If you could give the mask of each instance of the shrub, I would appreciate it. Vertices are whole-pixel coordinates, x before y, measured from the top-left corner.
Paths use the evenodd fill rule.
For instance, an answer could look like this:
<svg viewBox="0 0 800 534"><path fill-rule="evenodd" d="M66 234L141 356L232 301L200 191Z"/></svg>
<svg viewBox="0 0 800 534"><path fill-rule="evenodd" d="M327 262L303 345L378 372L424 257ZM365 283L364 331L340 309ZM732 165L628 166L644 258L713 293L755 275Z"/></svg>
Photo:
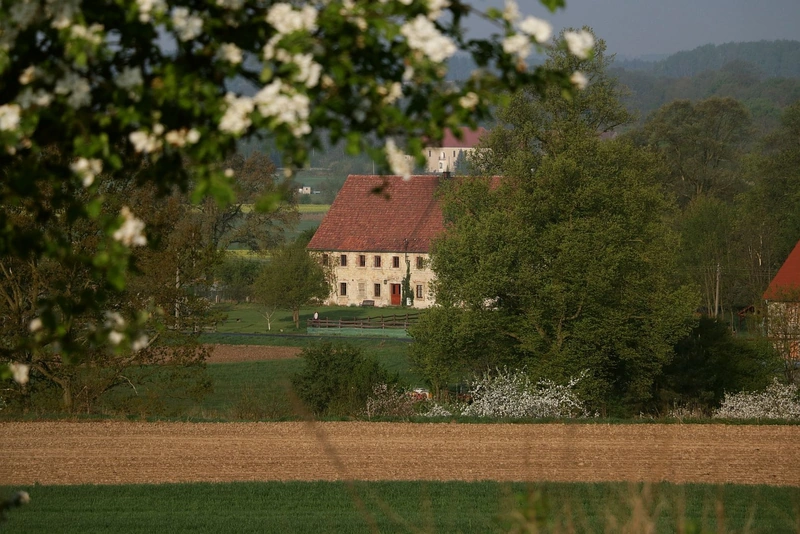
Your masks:
<svg viewBox="0 0 800 534"><path fill-rule="evenodd" d="M397 417L406 418L415 414L415 405L421 401L395 385L382 384L378 384L373 387L372 395L367 399L365 412L365 416L369 419L373 417Z"/></svg>
<svg viewBox="0 0 800 534"><path fill-rule="evenodd" d="M486 373L472 381L469 393L473 402L459 411L455 405L447 409L435 403L424 415L430 417L450 416L452 412L460 411L461 415L475 417L512 418L546 418L587 417L590 416L574 389L583 377L583 372L579 377L571 379L566 385L560 385L550 380L544 379L534 383L530 379L523 371L497 370L495 374Z"/></svg>
<svg viewBox="0 0 800 534"><path fill-rule="evenodd" d="M297 374L292 377L292 383L298 395L315 415L355 415L363 413L367 400L373 392L374 387L380 384L394 384L398 380L389 378L387 373L374 358L365 356L360 349L346 343L323 342L304 348L301 355L305 363L304 368Z"/></svg>
<svg viewBox="0 0 800 534"><path fill-rule="evenodd" d="M800 397L798 397L798 386L793 384L783 385L776 379L762 392L743 392L732 394L726 394L720 408L714 412L714 418L743 419L800 419Z"/></svg>
<svg viewBox="0 0 800 534"><path fill-rule="evenodd" d="M662 374L655 383L656 396L660 404L657 408L663 413L676 405L687 406L692 411L709 413L721 403L726 391L753 391L765 389L782 366L780 359L771 343L766 340L735 337L726 323L710 318L702 318L691 332L675 345L675 355L671 363L664 367Z"/></svg>

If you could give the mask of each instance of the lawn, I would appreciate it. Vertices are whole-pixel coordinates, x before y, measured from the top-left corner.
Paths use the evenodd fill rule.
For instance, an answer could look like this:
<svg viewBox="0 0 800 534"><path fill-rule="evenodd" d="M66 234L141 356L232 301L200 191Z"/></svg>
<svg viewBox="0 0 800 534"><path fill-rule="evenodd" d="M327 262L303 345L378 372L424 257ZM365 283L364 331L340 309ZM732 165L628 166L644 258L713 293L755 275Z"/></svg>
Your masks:
<svg viewBox="0 0 800 534"><path fill-rule="evenodd" d="M122 533L181 532L400 532L415 531L438 532L500 532L527 525L531 532L645 532L652 521L656 532L756 532L773 533L796 532L800 518L800 488L728 485L723 486L658 484L650 485L615 483L593 484L558 483L510 484L491 482L268 482L264 483L184 484L107 486L34 486L22 488L0 487L3 496L23 488L30 493L32 504L11 511L5 532L109 532Z"/></svg>

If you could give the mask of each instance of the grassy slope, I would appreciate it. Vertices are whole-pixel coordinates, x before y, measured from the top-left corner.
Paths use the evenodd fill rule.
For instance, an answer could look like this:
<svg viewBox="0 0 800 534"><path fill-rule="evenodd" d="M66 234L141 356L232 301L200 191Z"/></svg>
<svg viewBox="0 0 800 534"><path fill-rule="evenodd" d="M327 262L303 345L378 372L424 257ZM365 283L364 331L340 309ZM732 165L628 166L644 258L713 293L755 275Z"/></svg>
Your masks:
<svg viewBox="0 0 800 534"><path fill-rule="evenodd" d="M115 532L120 533L193 532L369 532L372 526L385 533L421 530L436 532L481 532L508 531L513 525L512 508L524 513L516 514L517 522L540 518L540 531L619 532L632 525L655 521L658 532L675 532L682 522L695 532L797 532L800 489L757 486L657 485L541 483L536 485L491 483L427 482L332 483L328 482L272 482L266 483L100 486L34 486L26 488L0 487L3 496L21 488L30 492L32 504L12 511L5 532ZM722 516L724 525L716 524Z"/></svg>

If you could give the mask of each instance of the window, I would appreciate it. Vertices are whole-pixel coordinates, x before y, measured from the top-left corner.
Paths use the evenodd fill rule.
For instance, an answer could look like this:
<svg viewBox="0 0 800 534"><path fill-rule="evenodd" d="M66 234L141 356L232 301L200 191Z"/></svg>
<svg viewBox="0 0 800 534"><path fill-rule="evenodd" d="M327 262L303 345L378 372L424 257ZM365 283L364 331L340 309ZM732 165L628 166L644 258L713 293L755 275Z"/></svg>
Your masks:
<svg viewBox="0 0 800 534"><path fill-rule="evenodd" d="M439 164L439 170L443 170L443 162L440 161Z"/></svg>
<svg viewBox="0 0 800 534"><path fill-rule="evenodd" d="M381 286L379 283L375 283L374 286L374 296L376 297L380 297L381 291Z"/></svg>
<svg viewBox="0 0 800 534"><path fill-rule="evenodd" d="M361 267L366 267L366 256L364 255L359 255L358 260L358 266Z"/></svg>
<svg viewBox="0 0 800 534"><path fill-rule="evenodd" d="M424 269L424 258L421 256L417 256L416 259L416 268L422 270L420 269Z"/></svg>
<svg viewBox="0 0 800 534"><path fill-rule="evenodd" d="M416 298L421 300L422 298L423 300L423 285L416 285Z"/></svg>
<svg viewBox="0 0 800 534"><path fill-rule="evenodd" d="M340 264L342 267L346 267L347 265L347 255L343 254L342 254L340 258Z"/></svg>
<svg viewBox="0 0 800 534"><path fill-rule="evenodd" d="M347 283L342 282L341 284L340 282L340 296L347 296Z"/></svg>
<svg viewBox="0 0 800 534"><path fill-rule="evenodd" d="M400 257L398 256L393 256L392 261L392 267L395 268L399 268L400 266Z"/></svg>
<svg viewBox="0 0 800 534"><path fill-rule="evenodd" d="M454 149L453 154L454 159L456 156L456 152Z"/></svg>
<svg viewBox="0 0 800 534"><path fill-rule="evenodd" d="M432 151L430 148L428 151L428 157L431 157L432 155Z"/></svg>
<svg viewBox="0 0 800 534"><path fill-rule="evenodd" d="M374 267L379 268L381 267L381 256L374 256Z"/></svg>
<svg viewBox="0 0 800 534"><path fill-rule="evenodd" d="M322 255L322 265L324 266L328 266L329 264L329 255L325 253L323 254Z"/></svg>
<svg viewBox="0 0 800 534"><path fill-rule="evenodd" d="M359 282L358 285L358 293L360 298L364 298L366 295L366 284L363 282Z"/></svg>

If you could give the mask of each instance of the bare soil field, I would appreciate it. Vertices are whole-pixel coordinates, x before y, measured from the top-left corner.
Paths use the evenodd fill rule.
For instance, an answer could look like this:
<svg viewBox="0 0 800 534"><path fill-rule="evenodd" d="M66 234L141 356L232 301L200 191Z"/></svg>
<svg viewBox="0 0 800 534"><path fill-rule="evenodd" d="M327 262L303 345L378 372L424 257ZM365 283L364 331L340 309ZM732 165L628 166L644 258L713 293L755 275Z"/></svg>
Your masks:
<svg viewBox="0 0 800 534"><path fill-rule="evenodd" d="M344 422L302 423L9 422L0 424L0 484L101 484L299 480L423 480L570 481L654 481L756 484L800 486L800 426L648 425L605 425L419 424Z"/></svg>
<svg viewBox="0 0 800 534"><path fill-rule="evenodd" d="M283 359L298 358L302 349L297 347L273 346L237 345L212 345L213 349L211 356L207 359L207 363L227 363Z"/></svg>

